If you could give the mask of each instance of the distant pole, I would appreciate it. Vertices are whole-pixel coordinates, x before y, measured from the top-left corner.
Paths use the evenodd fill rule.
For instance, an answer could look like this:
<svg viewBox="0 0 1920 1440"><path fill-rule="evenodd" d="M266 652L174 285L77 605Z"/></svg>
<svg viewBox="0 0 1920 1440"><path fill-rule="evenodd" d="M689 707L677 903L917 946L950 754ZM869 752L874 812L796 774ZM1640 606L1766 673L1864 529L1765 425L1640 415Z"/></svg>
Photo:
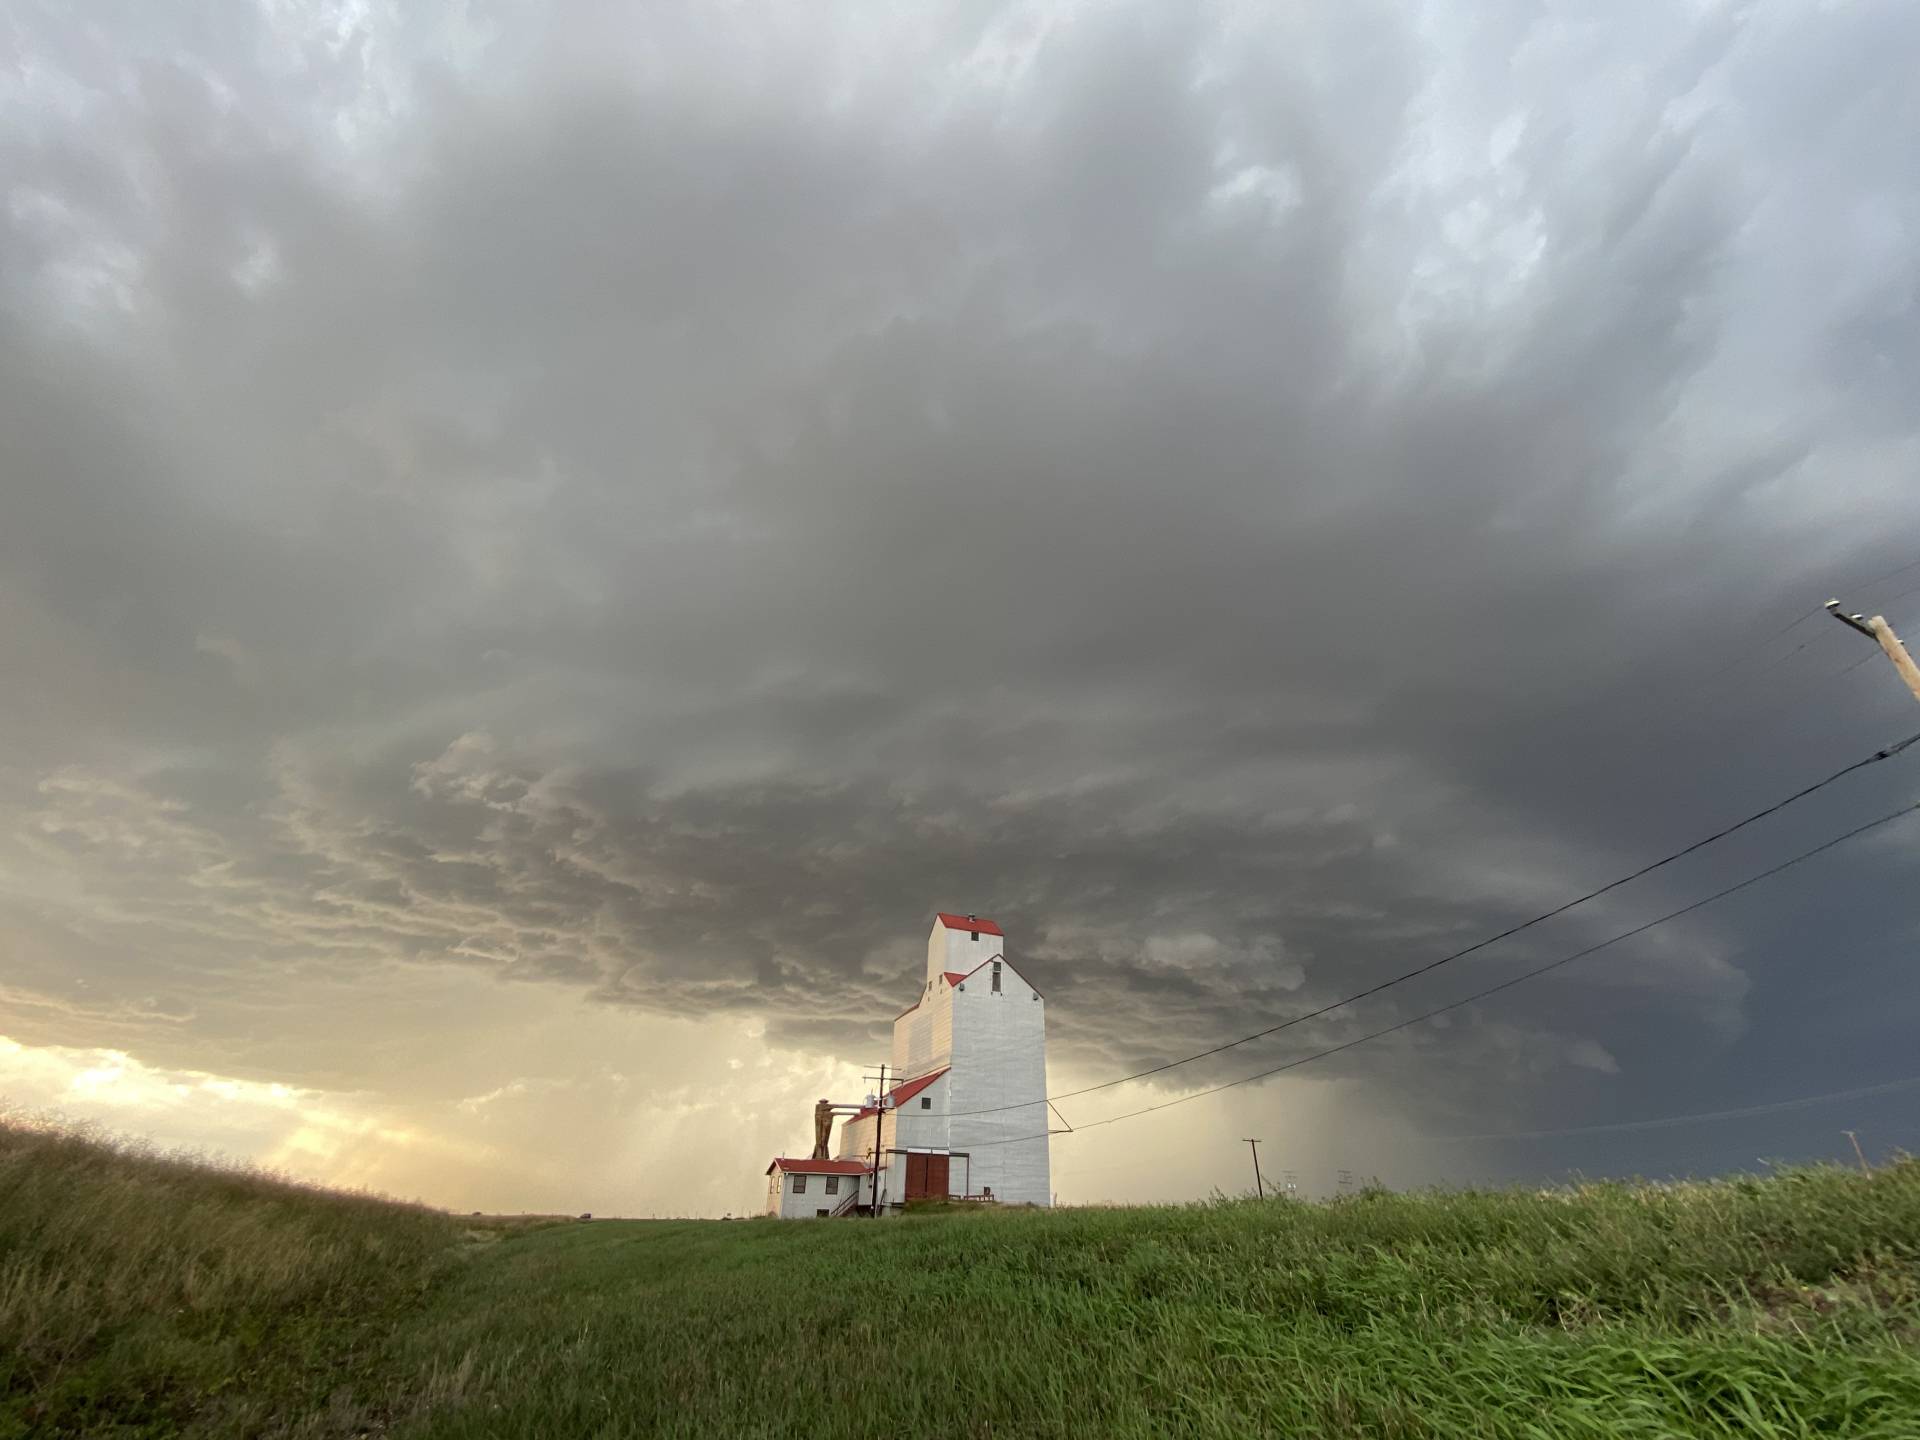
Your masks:
<svg viewBox="0 0 1920 1440"><path fill-rule="evenodd" d="M1830 599L1825 606L1828 612L1848 626L1878 643L1916 699L1920 701L1920 670L1884 616L1876 615L1868 619L1856 614L1842 612L1839 599Z"/></svg>
<svg viewBox="0 0 1920 1440"><path fill-rule="evenodd" d="M1871 1175L1872 1171L1859 1143L1856 1133L1852 1130L1842 1131L1851 1142L1863 1173Z"/></svg>
<svg viewBox="0 0 1920 1440"><path fill-rule="evenodd" d="M1258 1198L1264 1201L1264 1186L1259 1164L1258 1149L1259 1140L1250 1138L1245 1141L1251 1146Z"/></svg>

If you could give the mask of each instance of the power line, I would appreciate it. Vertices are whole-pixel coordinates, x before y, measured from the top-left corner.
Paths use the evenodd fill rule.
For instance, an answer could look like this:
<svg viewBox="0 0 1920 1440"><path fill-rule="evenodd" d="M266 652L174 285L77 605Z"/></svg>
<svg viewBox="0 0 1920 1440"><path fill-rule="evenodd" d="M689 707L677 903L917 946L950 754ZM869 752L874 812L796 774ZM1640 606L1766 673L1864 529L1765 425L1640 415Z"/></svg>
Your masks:
<svg viewBox="0 0 1920 1440"><path fill-rule="evenodd" d="M1133 1111L1076 1126L1074 1134L1173 1107L1292 1070L1408 1028L1516 986L1646 932L1766 880L1843 843L1920 811L1920 802L1914 802L1854 828L1712 894L1583 949L1388 1026L1262 1071ZM1039 1138L1050 1132L974 1143L973 1148Z"/></svg>
<svg viewBox="0 0 1920 1440"><path fill-rule="evenodd" d="M1822 612L1819 606L1805 612L1759 641L1746 647L1732 660L1710 672L1696 684L1700 694L1709 696L1703 705L1684 712L1682 718L1689 718L1701 708L1709 708L1714 701L1708 691L1715 681L1745 666L1749 655L1756 651L1764 649ZM1804 643L1787 653L1787 657L1806 647ZM1767 665L1768 670L1779 663L1784 656Z"/></svg>
<svg viewBox="0 0 1920 1440"><path fill-rule="evenodd" d="M1716 682L1747 665L1749 656L1764 649L1823 612L1820 606L1800 614L1771 631L1759 640L1743 646L1735 657L1694 682L1695 701L1681 711L1677 718L1682 721L1692 720L1720 703L1726 697L1712 693ZM1854 590L1865 590L1920 567L1919 558L1864 581L1854 583ZM1806 648L1810 642L1802 643L1763 666L1756 674L1765 674ZM1920 588L1916 586L1885 601L1877 602L1883 607Z"/></svg>
<svg viewBox="0 0 1920 1440"><path fill-rule="evenodd" d="M1765 808L1611 882L1473 944L1392 977L1377 984L1277 1024L1205 1050L1108 1081L1047 1097L1050 1102L1082 1096L1170 1070L1226 1051L1285 1030L1394 987L1498 943L1645 876L1733 834L1796 803L1856 771L1895 756L1920 741L1919 733L1854 762ZM950 1112L949 1119L1025 1108L1025 1103Z"/></svg>
<svg viewBox="0 0 1920 1440"><path fill-rule="evenodd" d="M1872 579L1858 583L1856 589L1865 589L1896 577L1909 571L1920 567L1920 558L1899 566Z"/></svg>
<svg viewBox="0 0 1920 1440"><path fill-rule="evenodd" d="M1920 1085L1920 1075L1867 1086L1745 1107L1675 1116L1547 1130L1433 1137L1436 1141L1445 1143L1543 1139L1587 1134L1631 1132L1757 1116L1811 1107L1825 1103L1865 1098L1890 1093Z"/></svg>
<svg viewBox="0 0 1920 1440"><path fill-rule="evenodd" d="M1889 607L1895 602L1908 596L1920 592L1920 584L1916 584L1878 602L1874 602L1877 608L1883 609Z"/></svg>

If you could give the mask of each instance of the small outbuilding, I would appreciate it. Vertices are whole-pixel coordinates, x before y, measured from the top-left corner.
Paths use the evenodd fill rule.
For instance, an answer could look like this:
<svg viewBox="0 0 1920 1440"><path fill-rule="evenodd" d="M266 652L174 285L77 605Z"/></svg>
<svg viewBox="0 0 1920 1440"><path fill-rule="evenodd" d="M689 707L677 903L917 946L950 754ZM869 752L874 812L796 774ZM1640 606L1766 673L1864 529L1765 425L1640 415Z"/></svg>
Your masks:
<svg viewBox="0 0 1920 1440"><path fill-rule="evenodd" d="M865 1192L871 1188L869 1166L858 1160L777 1157L768 1166L769 1181L766 1213L781 1218L827 1218L845 1215L866 1205Z"/></svg>

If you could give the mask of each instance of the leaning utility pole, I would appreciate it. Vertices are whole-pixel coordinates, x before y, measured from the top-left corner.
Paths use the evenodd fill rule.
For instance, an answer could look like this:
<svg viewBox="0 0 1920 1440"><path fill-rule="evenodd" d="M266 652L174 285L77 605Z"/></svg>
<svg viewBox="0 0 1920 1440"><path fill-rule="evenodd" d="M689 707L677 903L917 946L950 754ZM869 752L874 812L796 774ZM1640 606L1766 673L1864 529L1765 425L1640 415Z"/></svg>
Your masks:
<svg viewBox="0 0 1920 1440"><path fill-rule="evenodd" d="M1916 698L1920 701L1920 670L1884 616L1876 615L1867 619L1858 614L1849 614L1841 611L1839 599L1830 599L1824 606L1835 618L1878 643Z"/></svg>
<svg viewBox="0 0 1920 1440"><path fill-rule="evenodd" d="M1257 1194L1260 1199L1264 1201L1264 1187L1260 1169L1257 1146L1261 1142L1257 1139L1245 1139L1252 1149L1253 1161L1256 1177Z"/></svg>

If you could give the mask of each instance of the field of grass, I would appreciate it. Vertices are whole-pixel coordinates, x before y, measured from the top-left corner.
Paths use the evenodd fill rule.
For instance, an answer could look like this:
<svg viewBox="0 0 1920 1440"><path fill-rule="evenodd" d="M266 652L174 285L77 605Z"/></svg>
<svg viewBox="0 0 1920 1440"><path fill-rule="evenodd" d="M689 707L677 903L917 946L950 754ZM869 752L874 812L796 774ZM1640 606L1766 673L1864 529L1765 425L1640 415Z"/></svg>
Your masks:
<svg viewBox="0 0 1920 1440"><path fill-rule="evenodd" d="M0 1125L0 1437L74 1435L257 1434L324 1410L337 1391L351 1393L403 1318L417 1310L446 1271L461 1229L441 1212L290 1184L256 1172L219 1167L82 1132L16 1123Z"/></svg>
<svg viewBox="0 0 1920 1440"><path fill-rule="evenodd" d="M0 1133L0 1435L761 1436L1121 1436L1658 1437L1694 1435L1920 1437L1920 1161L1873 1174L1821 1168L1699 1185L1406 1196L1368 1193L1328 1205L1241 1201L1156 1209L922 1214L887 1222L624 1222L490 1228L431 1212L206 1172L69 1138Z"/></svg>

